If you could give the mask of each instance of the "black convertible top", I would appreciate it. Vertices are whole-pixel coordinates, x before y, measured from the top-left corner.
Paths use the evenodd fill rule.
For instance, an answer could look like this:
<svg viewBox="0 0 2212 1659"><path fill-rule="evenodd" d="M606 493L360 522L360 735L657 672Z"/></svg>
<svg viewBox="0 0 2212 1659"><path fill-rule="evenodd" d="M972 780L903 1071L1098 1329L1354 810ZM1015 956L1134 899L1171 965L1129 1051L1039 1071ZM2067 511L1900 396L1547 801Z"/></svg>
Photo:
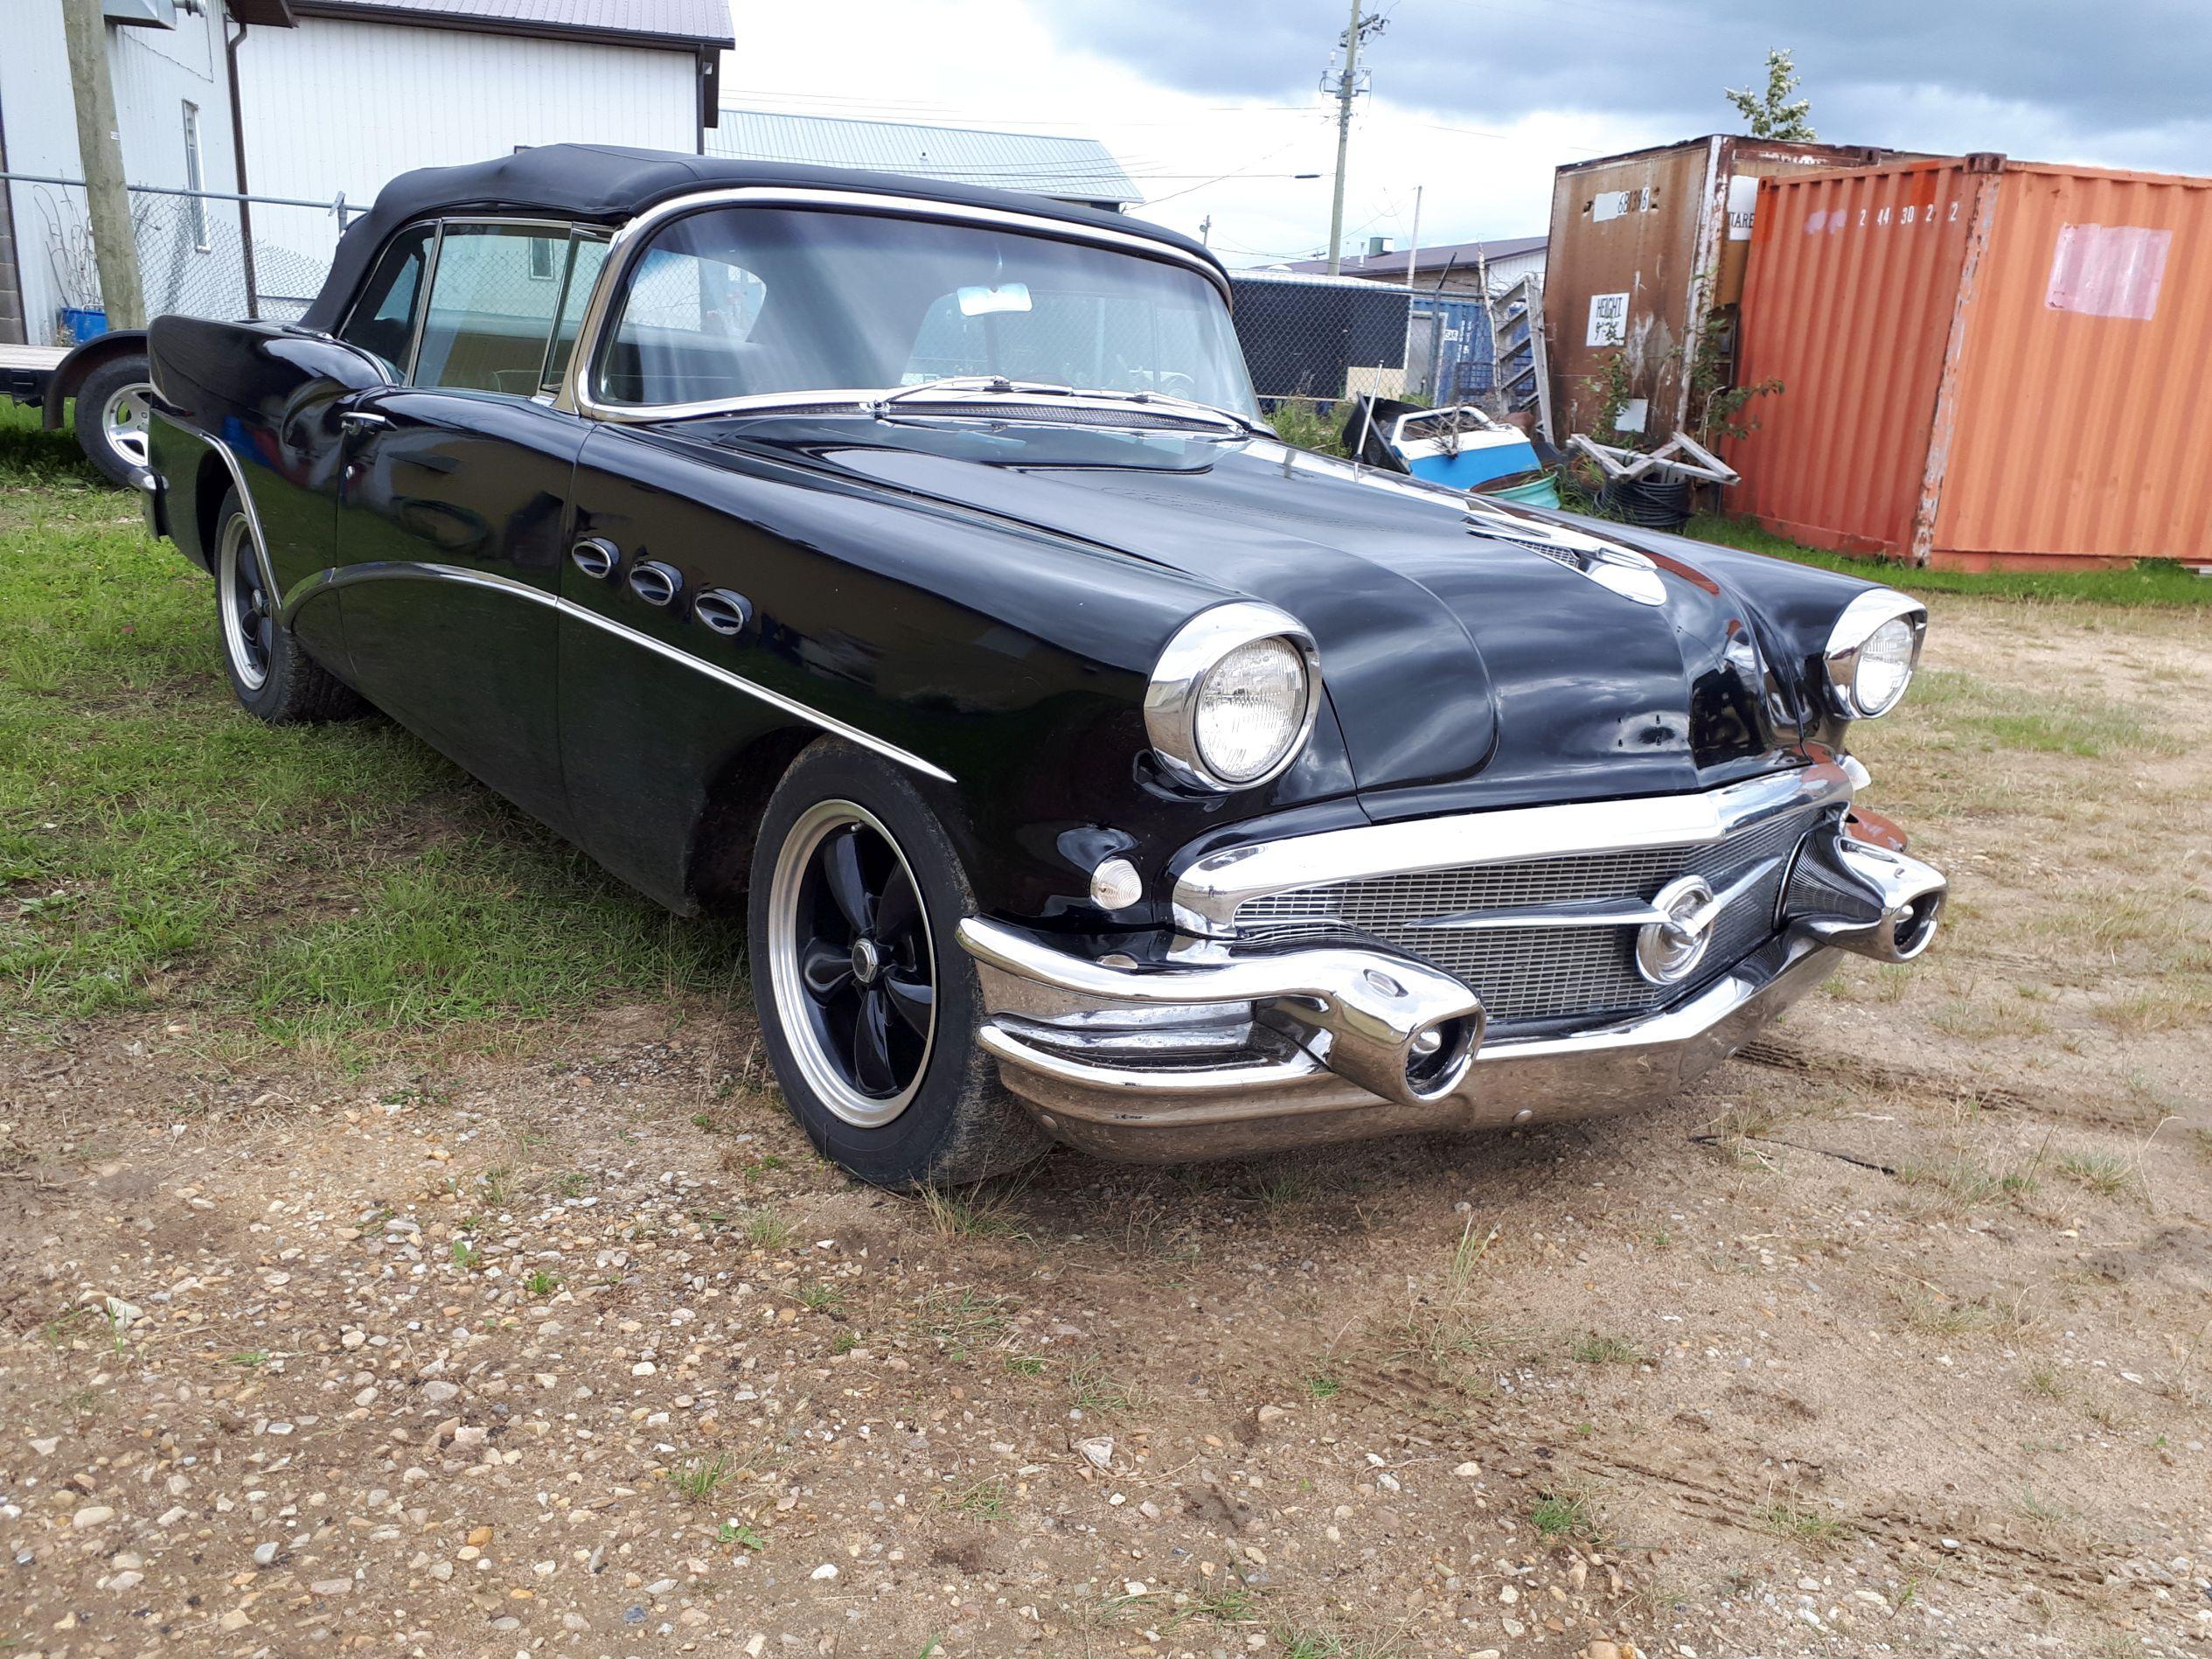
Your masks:
<svg viewBox="0 0 2212 1659"><path fill-rule="evenodd" d="M1137 220L1019 192L949 184L906 175L710 157L614 146L563 143L534 148L487 162L407 172L386 184L370 211L344 231L323 287L300 320L303 327L334 329L377 253L394 229L416 218L463 212L546 214L566 220L616 224L670 197L701 189L763 185L854 191L1004 209L1142 236L1196 255L1219 269L1218 261L1202 245L1175 232Z"/></svg>

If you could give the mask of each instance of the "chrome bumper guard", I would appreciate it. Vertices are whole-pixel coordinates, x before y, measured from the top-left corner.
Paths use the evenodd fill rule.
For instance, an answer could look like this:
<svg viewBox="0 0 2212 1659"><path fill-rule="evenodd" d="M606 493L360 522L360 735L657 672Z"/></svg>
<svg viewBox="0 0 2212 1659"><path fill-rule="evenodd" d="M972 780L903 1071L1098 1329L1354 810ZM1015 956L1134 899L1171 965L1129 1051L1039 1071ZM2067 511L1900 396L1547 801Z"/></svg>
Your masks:
<svg viewBox="0 0 2212 1659"><path fill-rule="evenodd" d="M998 1017L1025 999L1003 986L1005 977L1094 1006L1073 1010L1079 1016L1116 1004L1134 1011L1206 1010L1223 1005L1253 1008L1300 1031L1286 1033L1307 1065L1321 1064L1374 1095L1409 1106L1422 1106L1449 1095L1464 1080L1484 1031L1479 1000L1459 980L1412 958L1353 949L1306 949L1159 968L1112 966L1061 951L1014 929L970 917L958 929L959 942L992 977L985 987L986 1005ZM1199 1071L1101 1066L1044 1046L1054 1037L1109 1042L1112 1028L1024 1028L1012 1016L994 1018L982 1028L984 1046L1000 1058L1047 1073L1096 1081L1119 1076L1126 1088L1173 1091ZM1302 1065L1286 1056L1273 1070L1299 1076ZM1271 1070L1247 1067L1261 1087Z"/></svg>
<svg viewBox="0 0 2212 1659"><path fill-rule="evenodd" d="M1480 1000L1464 983L1423 961L1390 951L1330 945L1264 951L1186 937L1165 965L1076 955L1023 931L977 917L963 922L957 938L978 964L986 1014L979 1036L1009 1087L1056 1137L1108 1156L1151 1161L1230 1155L1391 1133L1492 1127L1614 1112L1657 1102L1709 1071L1829 974L1847 950L1886 962L1910 961L1928 947L1944 898L1944 877L1901 850L1902 836L1870 814L1826 824L1805 840L1788 882L1785 920L1764 945L1680 1001L1645 1017L1561 1034L1486 1041Z"/></svg>

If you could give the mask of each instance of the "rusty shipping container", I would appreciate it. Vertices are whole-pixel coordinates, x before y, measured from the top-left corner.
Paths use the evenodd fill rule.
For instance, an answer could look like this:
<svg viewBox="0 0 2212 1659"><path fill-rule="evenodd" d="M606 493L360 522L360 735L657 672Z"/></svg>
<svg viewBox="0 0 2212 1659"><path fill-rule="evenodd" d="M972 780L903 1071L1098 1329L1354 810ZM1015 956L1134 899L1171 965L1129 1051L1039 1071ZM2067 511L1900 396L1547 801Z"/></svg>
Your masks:
<svg viewBox="0 0 2212 1659"><path fill-rule="evenodd" d="M1775 179L1762 184L1743 300L1738 373L1744 383L1776 378L1785 389L1754 404L1757 429L1728 449L1744 477L1730 502L1781 535L1829 549L1962 569L2078 568L2148 557L2212 561L2212 477L2202 431L2206 363L2212 360L2212 179L2029 164L1980 156Z"/></svg>
<svg viewBox="0 0 2212 1659"><path fill-rule="evenodd" d="M1689 359L1708 312L1734 307L1741 293L1758 178L1819 169L1862 166L1892 157L1896 152L1865 148L1714 135L1674 144L1562 166L1555 171L1543 301L1556 437L1592 429L1604 401L1590 386L1618 353L1625 357L1631 396L1645 401L1643 429L1660 438L1688 424ZM1734 337L1723 328L1723 366Z"/></svg>

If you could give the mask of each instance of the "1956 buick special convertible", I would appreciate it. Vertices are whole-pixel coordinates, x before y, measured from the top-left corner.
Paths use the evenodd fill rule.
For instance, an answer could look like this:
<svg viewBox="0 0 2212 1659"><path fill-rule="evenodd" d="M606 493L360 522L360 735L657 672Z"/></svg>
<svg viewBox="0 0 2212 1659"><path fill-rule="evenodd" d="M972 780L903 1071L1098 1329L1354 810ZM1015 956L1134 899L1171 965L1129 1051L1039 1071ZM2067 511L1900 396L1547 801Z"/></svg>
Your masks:
<svg viewBox="0 0 2212 1659"><path fill-rule="evenodd" d="M273 722L331 717L372 704L671 908L743 903L764 1042L790 1106L818 1147L865 1179L895 1185L975 1177L1057 1141L1152 1161L1552 1119L1659 1100L1726 1056L1852 951L1895 963L1927 946L1945 887L1888 822L1857 806L1849 726L1896 704L1919 657L1923 607L1877 585L1733 551L1512 508L1284 446L1259 423L1219 267L1202 247L1145 224L1018 196L884 177L570 145L398 178L344 238L325 288L296 325L156 321L147 503L153 526L212 572L225 667L244 708Z"/></svg>

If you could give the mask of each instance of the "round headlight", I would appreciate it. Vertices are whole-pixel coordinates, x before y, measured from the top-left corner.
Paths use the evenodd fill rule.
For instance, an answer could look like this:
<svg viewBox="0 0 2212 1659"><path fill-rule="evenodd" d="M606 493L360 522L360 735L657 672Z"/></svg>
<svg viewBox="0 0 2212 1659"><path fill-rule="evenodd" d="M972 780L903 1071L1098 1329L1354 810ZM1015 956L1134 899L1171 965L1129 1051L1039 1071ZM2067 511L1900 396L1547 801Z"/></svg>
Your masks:
<svg viewBox="0 0 2212 1659"><path fill-rule="evenodd" d="M1824 655L1831 699L1838 714L1847 718L1872 718L1889 711L1903 695L1916 666L1925 632L1925 607L1894 590L1875 589L1857 596L1833 624Z"/></svg>
<svg viewBox="0 0 2212 1659"><path fill-rule="evenodd" d="M1873 716L1888 711L1902 697L1912 676L1916 645L1915 631L1902 618L1892 618L1878 627L1860 649L1853 679L1853 700L1865 715Z"/></svg>
<svg viewBox="0 0 2212 1659"><path fill-rule="evenodd" d="M1252 787L1276 777L1293 761L1311 733L1319 695L1318 664L1311 638L1293 618L1271 606L1241 601L1217 606L1185 623L1164 648L1146 693L1144 713L1152 748L1168 773L1186 784L1218 791Z"/></svg>
<svg viewBox="0 0 2212 1659"><path fill-rule="evenodd" d="M1306 672L1302 654L1284 638L1270 638L1236 647L1202 677L1193 726L1198 753L1207 770L1226 782L1244 785L1272 771L1300 735L1307 703Z"/></svg>

